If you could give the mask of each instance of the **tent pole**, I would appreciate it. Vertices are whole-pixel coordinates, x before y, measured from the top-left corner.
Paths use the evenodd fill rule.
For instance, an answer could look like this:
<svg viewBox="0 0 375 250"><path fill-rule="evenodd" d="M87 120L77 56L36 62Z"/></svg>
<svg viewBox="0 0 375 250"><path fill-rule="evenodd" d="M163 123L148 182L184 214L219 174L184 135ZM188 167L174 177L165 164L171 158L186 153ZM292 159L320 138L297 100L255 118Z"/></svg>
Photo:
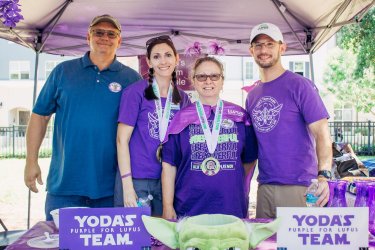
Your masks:
<svg viewBox="0 0 375 250"><path fill-rule="evenodd" d="M311 81L314 82L315 82L314 71L313 58L313 54L311 51L309 54L310 68L311 75L310 73L311 77Z"/></svg>
<svg viewBox="0 0 375 250"><path fill-rule="evenodd" d="M279 13L289 27L295 37L301 46L305 53L307 53L307 51L303 44L303 43L298 36L289 22L282 11L280 9L279 5L278 5L280 2L276 0L271 0L274 4ZM284 6L283 4L282 6Z"/></svg>
<svg viewBox="0 0 375 250"><path fill-rule="evenodd" d="M344 0L346 1L342 3L329 23L324 30L319 36L314 39L315 41L314 45L311 49L311 51L314 51L317 46L326 35L332 27L332 25L334 25L342 14L343 14L350 4L351 2L351 0Z"/></svg>
<svg viewBox="0 0 375 250"><path fill-rule="evenodd" d="M33 99L32 106L34 106L35 105L37 88L38 74L39 55L41 53L37 50L35 51L36 55L35 59L34 76L34 80L33 95ZM31 192L29 188L28 195L28 210L27 225L27 229L31 228L30 227L30 223L31 205Z"/></svg>
<svg viewBox="0 0 375 250"><path fill-rule="evenodd" d="M38 51L42 51L47 40L53 31L59 20L67 8L69 4L73 2L73 0L67 0L63 6L62 9L60 9L56 16L53 17L53 18L47 25L43 30L44 30L53 22L52 26L50 30L47 35L46 35L44 40L41 45Z"/></svg>

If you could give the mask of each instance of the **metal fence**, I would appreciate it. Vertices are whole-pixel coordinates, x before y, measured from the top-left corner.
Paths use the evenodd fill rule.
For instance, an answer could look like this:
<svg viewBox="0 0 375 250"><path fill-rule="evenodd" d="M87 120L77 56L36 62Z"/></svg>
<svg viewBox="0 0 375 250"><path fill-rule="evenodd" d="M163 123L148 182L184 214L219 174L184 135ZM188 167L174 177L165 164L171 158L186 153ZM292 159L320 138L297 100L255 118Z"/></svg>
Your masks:
<svg viewBox="0 0 375 250"><path fill-rule="evenodd" d="M359 155L375 155L375 122L330 122L329 126L333 141L344 142L350 143L355 152ZM26 126L12 126L10 127L0 127L0 157L26 157L26 142L25 138L26 130ZM41 156L47 157L51 155L52 149L52 140L53 130L51 126L48 126L45 137L42 143L39 154Z"/></svg>
<svg viewBox="0 0 375 250"><path fill-rule="evenodd" d="M27 126L13 126L9 127L0 127L0 158L18 158L26 156L26 130ZM43 157L47 157L51 155L52 149L52 142L53 130L51 126L48 126L47 129L46 134L42 142L39 153L39 156Z"/></svg>
<svg viewBox="0 0 375 250"><path fill-rule="evenodd" d="M375 122L367 121L369 122L330 122L329 126L333 141L350 143L354 151L359 155L375 155Z"/></svg>

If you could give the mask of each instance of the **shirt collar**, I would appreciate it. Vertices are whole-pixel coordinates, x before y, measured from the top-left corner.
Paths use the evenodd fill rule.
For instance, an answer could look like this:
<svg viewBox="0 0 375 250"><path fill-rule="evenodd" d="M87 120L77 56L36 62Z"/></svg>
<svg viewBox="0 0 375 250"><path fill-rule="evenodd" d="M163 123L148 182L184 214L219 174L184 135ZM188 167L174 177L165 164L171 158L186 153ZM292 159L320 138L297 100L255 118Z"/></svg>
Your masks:
<svg viewBox="0 0 375 250"><path fill-rule="evenodd" d="M110 64L108 68L104 70L115 71L120 71L121 69L122 64L117 60L117 56L116 55L114 61ZM84 68L88 67L92 67L96 66L90 59L89 55L90 51L86 52L82 59Z"/></svg>

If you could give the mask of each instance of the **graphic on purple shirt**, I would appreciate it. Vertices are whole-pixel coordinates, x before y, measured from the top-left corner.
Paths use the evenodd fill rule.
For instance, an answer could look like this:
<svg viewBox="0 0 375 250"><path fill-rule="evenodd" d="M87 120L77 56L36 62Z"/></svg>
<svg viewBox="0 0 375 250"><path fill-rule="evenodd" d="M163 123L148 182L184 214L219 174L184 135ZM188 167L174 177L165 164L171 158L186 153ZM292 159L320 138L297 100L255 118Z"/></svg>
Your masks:
<svg viewBox="0 0 375 250"><path fill-rule="evenodd" d="M147 100L144 95L144 91L148 85L148 80L141 80L125 90L122 94L119 112L118 122L126 124L135 128L134 129L129 144L132 174L133 178L140 178L159 179L161 174L161 165L156 156L156 150L160 143L159 138L159 133L158 118L154 100ZM188 96L182 91L180 91L182 101L177 105L172 102L170 121L178 111L190 103ZM161 99L163 110L167 99L162 97Z"/></svg>
<svg viewBox="0 0 375 250"><path fill-rule="evenodd" d="M211 214L216 213L228 214L244 218L247 212L247 206L244 192L244 171L242 162L250 162L257 158L255 135L252 131L250 126L245 126L244 120L234 121L223 113L223 119L218 140L218 144L213 155L209 153L201 125L192 123L181 126L182 132L169 134L168 140L163 146L163 161L177 168L175 187L174 207L178 216L192 216L205 213ZM193 104L178 113L175 119L188 117L189 112L195 109L195 105ZM208 117L208 122L211 129L214 116L215 107L204 106L205 111L210 110ZM219 162L219 168L215 170L214 163L212 160L207 161L206 170L202 169L201 164L211 156ZM237 105L238 109L234 109L231 111L242 111ZM170 128L175 124L173 121Z"/></svg>
<svg viewBox="0 0 375 250"><path fill-rule="evenodd" d="M317 160L315 148L315 141L311 133L309 132L308 125L319 120L329 118L329 115L320 97L316 87L311 81L297 74L287 71L275 80L265 83L261 83L254 87L248 95L246 102L246 109L250 116L257 137L259 150L258 155L258 163L259 171L258 182L262 184L274 184L297 185L308 186L311 179L317 177Z"/></svg>

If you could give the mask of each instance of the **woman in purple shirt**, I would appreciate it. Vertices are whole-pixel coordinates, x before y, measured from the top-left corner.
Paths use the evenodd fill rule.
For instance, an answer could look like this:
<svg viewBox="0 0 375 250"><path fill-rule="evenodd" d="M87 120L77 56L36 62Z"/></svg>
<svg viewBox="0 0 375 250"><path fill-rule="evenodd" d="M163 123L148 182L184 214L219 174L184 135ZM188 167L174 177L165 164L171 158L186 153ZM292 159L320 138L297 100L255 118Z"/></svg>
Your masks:
<svg viewBox="0 0 375 250"><path fill-rule="evenodd" d="M115 206L135 207L139 198L149 198L151 201L151 211L152 215L161 216L162 212L162 199L160 179L161 173L161 161L160 157L161 147L161 143L164 139L170 120L179 109L190 103L187 95L183 92L178 90L176 86L176 68L179 57L172 41L169 36L160 36L151 39L146 42L147 56L147 63L149 67L149 79L140 81L127 88L122 95L119 112L117 138L117 148L119 171L117 180L115 188Z"/></svg>
<svg viewBox="0 0 375 250"><path fill-rule="evenodd" d="M205 57L197 60L193 68L193 84L199 96L197 102L181 110L173 119L169 127L163 149L162 189L163 193L163 218L170 219L185 216L192 216L200 214L213 214L217 213L233 215L242 218L246 217L248 205L245 190L245 176L255 163L257 156L257 148L254 133L245 110L237 105L221 100L219 94L223 87L224 77L222 64L216 59L212 57Z"/></svg>

